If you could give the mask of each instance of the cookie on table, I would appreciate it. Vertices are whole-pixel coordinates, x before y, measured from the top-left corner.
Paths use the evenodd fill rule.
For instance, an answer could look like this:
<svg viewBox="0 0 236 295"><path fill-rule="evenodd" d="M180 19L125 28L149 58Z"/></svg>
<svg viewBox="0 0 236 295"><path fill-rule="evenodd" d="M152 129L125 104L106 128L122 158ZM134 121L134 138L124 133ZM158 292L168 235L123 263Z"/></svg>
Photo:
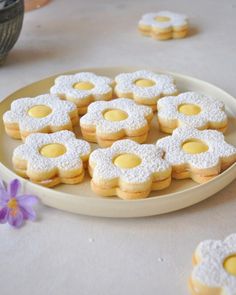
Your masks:
<svg viewBox="0 0 236 295"><path fill-rule="evenodd" d="M161 11L156 13L150 13L143 15L138 25L139 30L142 34L146 36L150 36L155 39L162 40L183 38L187 35L188 31L188 20L186 16L182 14L178 14L173 12L167 11Z"/></svg>
<svg viewBox="0 0 236 295"><path fill-rule="evenodd" d="M116 84L115 88L115 92L118 97L122 97L131 98L135 100L135 102L152 107L154 112L157 108L157 100L161 97L169 95L177 95L178 91L173 78L171 76L162 74L157 74L153 72L145 70L141 70L135 72L127 73L123 73L116 76L115 79Z"/></svg>
<svg viewBox="0 0 236 295"><path fill-rule="evenodd" d="M156 146L163 149L165 153L165 159L172 165L172 176L176 179L181 179L190 178L198 183L203 183L215 177L234 163L236 162L236 148L233 146L225 142L224 136L221 132L213 130L208 130L200 131L188 126L184 126L174 130L172 135L158 140Z"/></svg>
<svg viewBox="0 0 236 295"><path fill-rule="evenodd" d="M110 101L103 101L95 102L89 105L87 114L84 115L80 120L81 131L84 138L89 141L96 142L102 147L107 147L112 145L117 140L127 138L134 140L137 142L142 143L146 141L150 127L150 123L153 117L152 109L149 107L136 104L132 99L120 98Z"/></svg>
<svg viewBox="0 0 236 295"><path fill-rule="evenodd" d="M89 159L89 170L91 177L92 175L91 186L92 190L97 194L104 197L113 196L117 196L123 199L136 199L145 198L154 190L160 190L169 186L171 182L171 168L168 162L163 159L163 151L152 144L140 144L128 139L115 142L111 147L103 149L98 149L92 152Z"/></svg>
<svg viewBox="0 0 236 295"><path fill-rule="evenodd" d="M108 77L100 76L90 72L81 72L73 75L63 75L56 78L54 86L51 87L50 92L57 95L62 99L74 102L77 106L79 115L85 114L88 106L91 102L101 100L109 100L112 98L114 81Z"/></svg>
<svg viewBox="0 0 236 295"><path fill-rule="evenodd" d="M45 94L31 98L21 98L16 100L12 102L10 110L4 113L3 120L6 132L10 137L17 139L21 139L25 140L28 135L38 132L43 133L51 133L56 132L60 130L72 130L74 125L78 122L78 114L76 106L74 103L60 100L59 98L54 95L49 94Z"/></svg>
<svg viewBox="0 0 236 295"><path fill-rule="evenodd" d="M86 141L77 139L76 138L74 133L69 131L61 131L51 134L36 133L27 137L25 143L16 148L13 153L13 166L15 171L22 177L28 178L33 182L49 188L61 183L72 184L80 183L84 177L84 171L87 166L89 155L91 151L90 145Z"/></svg>
<svg viewBox="0 0 236 295"><path fill-rule="evenodd" d="M158 112L157 114L160 130L166 133L172 133L175 128L185 125L191 126L200 130L207 129L215 129L222 132L226 131L228 123L227 115L226 115L224 103L213 98L207 95L202 94L194 92L186 92L176 96L170 96L162 98L157 102L157 108Z"/></svg>
<svg viewBox="0 0 236 295"><path fill-rule="evenodd" d="M193 295L222 295L236 295L236 234L234 233L222 241L220 240L206 240L200 243L196 249L193 257L193 261L194 267L190 279L190 290Z"/></svg>

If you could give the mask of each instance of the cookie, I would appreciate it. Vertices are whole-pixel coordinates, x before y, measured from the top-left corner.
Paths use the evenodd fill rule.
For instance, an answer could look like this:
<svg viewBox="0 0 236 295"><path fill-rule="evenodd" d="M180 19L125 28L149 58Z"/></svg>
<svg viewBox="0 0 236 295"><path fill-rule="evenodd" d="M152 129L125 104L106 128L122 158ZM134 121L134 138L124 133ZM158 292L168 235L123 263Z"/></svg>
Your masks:
<svg viewBox="0 0 236 295"><path fill-rule="evenodd" d="M181 179L190 178L198 183L203 183L213 178L233 164L236 160L236 148L233 146L225 142L224 137L222 133L214 130L208 130L200 131L188 126L184 126L174 130L172 135L158 140L156 146L165 150L165 158L172 166L172 176L177 179Z"/></svg>
<svg viewBox="0 0 236 295"><path fill-rule="evenodd" d="M157 107L158 111L157 116L160 130L166 133L172 133L175 128L185 125L191 126L198 129L202 130L207 129L215 129L222 132L226 131L228 122L227 116L225 112L225 108L224 103L206 95L194 92L186 92L176 96L170 96L159 99L157 103Z"/></svg>
<svg viewBox="0 0 236 295"><path fill-rule="evenodd" d="M16 100L12 102L11 106L11 110L5 112L3 116L3 120L5 127L6 133L11 137L17 139L21 139L25 140L28 135L38 132L43 133L51 133L56 132L60 130L72 130L74 125L78 122L78 114L76 106L73 102L61 101L58 97L49 94L45 94L31 98L21 98Z"/></svg>
<svg viewBox="0 0 236 295"><path fill-rule="evenodd" d="M82 72L72 75L66 75L60 76L55 79L55 84L51 87L50 92L57 95L62 99L74 102L77 106L79 115L83 115L87 112L87 108L90 103L94 101L103 100L109 100L112 98L113 90L113 80L107 77L95 75L94 73L86 72Z"/></svg>
<svg viewBox="0 0 236 295"><path fill-rule="evenodd" d="M215 295L213 294L236 295L236 234L232 234L222 241L220 240L206 240L200 243L195 251L193 259L194 268L191 275L190 280L190 288L192 295Z"/></svg>
<svg viewBox="0 0 236 295"><path fill-rule="evenodd" d="M87 114L84 115L80 120L81 131L84 138L89 141L96 142L102 147L107 147L112 145L117 140L127 138L134 140L137 142L142 143L146 141L150 127L150 123L153 117L153 113L150 107L138 105L132 99L121 98L111 101L103 101L95 102L89 105Z"/></svg>
<svg viewBox="0 0 236 295"><path fill-rule="evenodd" d="M103 149L98 149L92 152L89 159L89 170L91 177L92 175L91 186L92 190L98 195L107 197L115 195L123 199L135 199L146 198L152 190L160 190L169 186L171 182L171 168L168 162L163 159L163 151L152 144L143 144L141 145L129 139L126 139L115 142L111 147Z"/></svg>
<svg viewBox="0 0 236 295"><path fill-rule="evenodd" d="M141 70L136 72L128 73L122 73L115 77L116 86L115 87L115 92L118 97L122 97L131 98L135 100L135 102L152 107L154 112L157 108L157 100L161 97L169 95L176 95L178 92L177 88L172 77L168 75L158 74L145 70Z"/></svg>
<svg viewBox="0 0 236 295"><path fill-rule="evenodd" d="M143 15L139 22L138 26L140 33L146 36L150 36L155 39L161 40L165 40L173 38L176 39L183 38L187 35L188 31L188 21L186 16L182 14L179 14L168 11L162 11L155 13L150 13Z"/></svg>
<svg viewBox="0 0 236 295"><path fill-rule="evenodd" d="M48 187L52 187L60 183L71 184L75 184L81 182L84 177L84 171L87 165L89 155L91 151L89 143L83 140L76 139L74 133L69 131L61 131L51 134L36 133L27 137L25 143L16 148L13 153L13 166L15 171L22 177L28 178L33 182Z"/></svg>

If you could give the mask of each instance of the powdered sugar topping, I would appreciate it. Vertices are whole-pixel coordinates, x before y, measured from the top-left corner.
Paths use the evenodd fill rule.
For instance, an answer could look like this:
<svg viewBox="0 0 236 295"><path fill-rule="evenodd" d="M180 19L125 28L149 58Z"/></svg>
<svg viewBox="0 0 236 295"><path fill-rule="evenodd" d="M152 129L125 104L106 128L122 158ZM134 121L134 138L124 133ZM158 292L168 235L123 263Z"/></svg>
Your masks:
<svg viewBox="0 0 236 295"><path fill-rule="evenodd" d="M157 113L158 118L168 120L178 120L181 125L189 125L196 128L202 128L206 126L211 127L211 123L215 122L219 123L223 123L227 124L227 116L224 110L225 108L224 103L206 95L194 92L186 92L176 96L170 96L159 99L157 103L158 115ZM183 104L193 104L199 106L201 110L198 114L194 115L186 115L180 112L179 111L179 106Z"/></svg>
<svg viewBox="0 0 236 295"><path fill-rule="evenodd" d="M208 130L200 131L191 127L187 126L183 126L174 130L173 134L158 140L156 145L161 148L165 151L165 158L171 165L175 165L188 164L196 168L201 169L205 169L214 167L218 164L221 159L229 157L234 156L236 161L236 148L233 146L225 142L224 137L222 133L214 130ZM192 139L197 139L203 141L207 145L209 149L205 152L200 153L196 154L192 154L185 152L182 148L183 143Z"/></svg>
<svg viewBox="0 0 236 295"><path fill-rule="evenodd" d="M145 126L148 124L146 118L148 116L152 116L152 109L149 107L143 106L136 104L133 100L124 98L119 98L121 99L117 99L110 101L103 101L95 102L89 105L87 114L80 118L80 122L81 126L90 125L96 126L96 133L106 134L118 132L121 130L127 130L129 131L136 130ZM124 111L129 116L125 120L119 121L109 121L105 119L103 115L105 111L110 109L116 109Z"/></svg>
<svg viewBox="0 0 236 295"><path fill-rule="evenodd" d="M85 157L89 155L91 151L90 145L86 141L82 140L76 138L74 133L66 130L50 134L37 133L29 135L26 139L25 143L19 146L14 150L13 155L13 159L19 159L27 161L27 170L32 171L36 173L49 171L57 168L60 171L66 171L79 168L83 165L82 164L81 157ZM58 157L52 158L48 158L41 155L40 150L43 146L54 143L61 144L66 148L66 152L62 155Z"/></svg>
<svg viewBox="0 0 236 295"><path fill-rule="evenodd" d="M93 177L98 183L100 179L101 180L109 180L117 178L121 179L127 183L142 183L152 179L153 173L158 173L163 172L168 170L171 171L170 166L167 161L163 160L163 151L159 148L154 145L150 144L139 144L131 140L126 139L115 142L111 147L103 149L98 149L92 152L90 156L89 163L95 166L93 173ZM137 155L141 159L141 163L140 165L130 169L125 169L117 167L113 162L113 159L117 156L125 153L129 153Z"/></svg>
<svg viewBox="0 0 236 295"><path fill-rule="evenodd" d="M50 92L53 94L58 94L61 98L66 99L70 98L76 103L91 96L95 100L99 100L103 98L103 96L108 94L112 94L112 88L113 80L107 77L95 75L94 73L88 72L82 72L72 75L64 75L60 76L55 79L55 85L51 87ZM82 90L74 88L74 85L80 82L90 82L95 86L89 90Z"/></svg>
<svg viewBox="0 0 236 295"><path fill-rule="evenodd" d="M154 13L150 13L144 14L139 22L140 25L150 26L154 28L160 28L164 29L174 27L178 27L187 26L188 22L188 20L186 15L174 13L169 11L159 11L161 12ZM169 20L164 22L161 22L156 19L158 17L165 17L169 18Z"/></svg>
<svg viewBox="0 0 236 295"><path fill-rule="evenodd" d="M34 132L39 131L46 127L55 126L71 125L71 120L69 114L70 113L77 110L77 109L74 103L60 100L57 96L48 94L44 94L33 98L21 98L14 101L11 105L11 110L7 111L3 116L4 124L11 124L15 123L19 125L20 131L25 131ZM39 118L32 117L27 113L31 108L39 105L43 105L48 107L51 109L51 113L45 117Z"/></svg>
<svg viewBox="0 0 236 295"><path fill-rule="evenodd" d="M133 98L137 97L142 98L149 99L158 98L167 95L173 95L178 92L177 88L172 77L168 75L158 74L145 70L135 71L137 72L127 73L122 73L115 77L116 84L115 91L125 94L129 94L133 95ZM136 85L135 82L140 79L146 79L155 82L154 86L146 87L141 87Z"/></svg>
<svg viewBox="0 0 236 295"><path fill-rule="evenodd" d="M223 241L217 240L208 240L201 242L197 248L195 253L198 258L200 262L194 268L192 274L192 279L196 280L209 287L222 288L223 293L227 295L236 295L236 276L231 275L224 269L223 264L226 258L232 255L236 255L236 234L232 234Z"/></svg>

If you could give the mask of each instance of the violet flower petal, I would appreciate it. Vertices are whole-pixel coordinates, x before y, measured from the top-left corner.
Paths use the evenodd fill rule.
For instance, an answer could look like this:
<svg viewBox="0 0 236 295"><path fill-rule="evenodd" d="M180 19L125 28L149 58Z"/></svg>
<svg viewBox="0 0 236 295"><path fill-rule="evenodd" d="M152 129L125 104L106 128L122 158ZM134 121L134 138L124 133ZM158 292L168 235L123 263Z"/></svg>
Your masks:
<svg viewBox="0 0 236 295"><path fill-rule="evenodd" d="M20 209L23 215L23 219L28 220L34 221L36 218L36 213L33 208L32 208L25 206L24 207L20 207Z"/></svg>
<svg viewBox="0 0 236 295"><path fill-rule="evenodd" d="M8 192L10 196L10 198L13 198L17 196L17 194L19 191L21 187L21 184L19 180L18 179L14 179L14 180L10 182L8 189Z"/></svg>
<svg viewBox="0 0 236 295"><path fill-rule="evenodd" d="M6 187L2 179L0 179L0 189L6 190Z"/></svg>
<svg viewBox="0 0 236 295"><path fill-rule="evenodd" d="M3 207L5 208L0 209L0 223L3 224L7 222L9 210L7 207Z"/></svg>
<svg viewBox="0 0 236 295"><path fill-rule="evenodd" d="M13 226L14 227L18 228L22 226L23 222L23 213L19 210L18 210L16 215L11 214L11 213L9 210L8 219L9 224Z"/></svg>
<svg viewBox="0 0 236 295"><path fill-rule="evenodd" d="M28 206L32 206L38 203L38 198L36 196L32 195L19 195L21 196L17 196L16 199L20 207L21 206L23 207Z"/></svg>
<svg viewBox="0 0 236 295"><path fill-rule="evenodd" d="M9 201L9 197L8 193L4 190L0 188L0 205L1 207L6 206L7 202Z"/></svg>

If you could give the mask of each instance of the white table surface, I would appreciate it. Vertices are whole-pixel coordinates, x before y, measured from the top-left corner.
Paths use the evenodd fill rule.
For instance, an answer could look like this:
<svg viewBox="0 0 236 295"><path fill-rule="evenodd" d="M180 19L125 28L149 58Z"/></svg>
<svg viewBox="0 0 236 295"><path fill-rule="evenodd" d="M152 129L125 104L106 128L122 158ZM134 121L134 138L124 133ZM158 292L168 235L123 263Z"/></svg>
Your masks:
<svg viewBox="0 0 236 295"><path fill-rule="evenodd" d="M129 294L136 295L163 294L187 294L187 280L191 270L191 256L196 246L201 240L211 238L221 239L235 231L236 180L230 186L204 202L178 212L149 218L133 219L115 219L95 218L70 214L42 206L39 207L37 223L29 223L18 231L6 225L0 225L0 295L79 294L114 295ZM194 76L217 85L236 96L235 70L236 66L236 17L236 0L200 0L196 1L182 0L133 0L54 0L48 6L26 14L22 32L4 67L0 68L1 98L27 84L55 73L86 67L117 66L127 65L143 68L151 66L155 69L164 69ZM140 36L136 30L136 25L142 13L166 9L188 14L192 27L191 35L186 39L175 41L160 42Z"/></svg>

